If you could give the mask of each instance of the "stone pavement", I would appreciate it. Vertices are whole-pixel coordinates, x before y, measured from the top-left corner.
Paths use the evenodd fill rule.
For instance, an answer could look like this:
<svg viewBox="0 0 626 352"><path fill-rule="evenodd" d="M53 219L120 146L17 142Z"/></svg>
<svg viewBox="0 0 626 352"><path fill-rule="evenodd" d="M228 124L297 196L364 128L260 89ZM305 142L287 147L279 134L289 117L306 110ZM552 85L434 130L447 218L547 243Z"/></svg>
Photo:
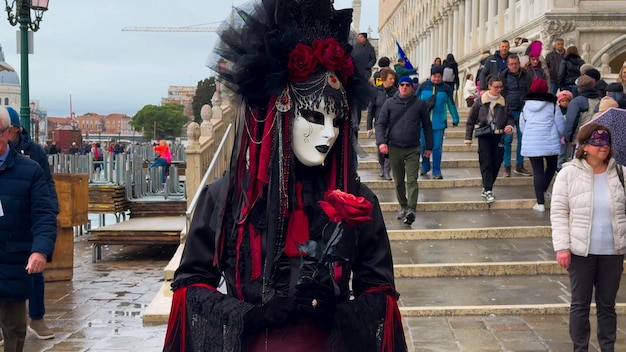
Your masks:
<svg viewBox="0 0 626 352"><path fill-rule="evenodd" d="M55 331L56 337L50 340L40 341L32 333L27 333L24 352L56 351L60 352L151 351L161 351L165 334L165 326L142 326L142 312L163 282L163 268L174 253L176 246L108 246L102 249L103 260L97 263L91 263L91 248L84 235L75 239L74 277L72 281L46 283L46 320L50 328Z"/></svg>
<svg viewBox="0 0 626 352"><path fill-rule="evenodd" d="M163 282L163 268L176 250L176 246L108 246L103 249L102 261L91 263L91 249L84 236L78 236L75 241L74 279L70 282L55 282L46 284L46 318L49 325L56 333L56 339L41 341L29 332L26 342L25 352L55 351L60 352L78 351L103 352L140 351L144 352L161 351L166 329L165 325L144 326L142 322L143 311ZM474 316L405 317L404 324L411 351L468 351L472 352L501 351L571 351L567 327L567 317L562 315L485 315ZM619 330L616 351L626 351L626 318L619 316L618 323ZM469 290L476 286L480 286L480 282L472 284L468 283L464 287ZM598 351L594 336L591 351ZM592 331L595 331L595 324L592 318Z"/></svg>

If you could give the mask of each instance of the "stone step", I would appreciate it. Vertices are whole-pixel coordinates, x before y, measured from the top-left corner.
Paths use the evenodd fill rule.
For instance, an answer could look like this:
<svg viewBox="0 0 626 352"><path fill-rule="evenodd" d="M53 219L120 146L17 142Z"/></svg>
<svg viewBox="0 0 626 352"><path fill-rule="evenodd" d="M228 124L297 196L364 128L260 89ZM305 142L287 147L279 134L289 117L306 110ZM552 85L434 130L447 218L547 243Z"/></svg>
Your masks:
<svg viewBox="0 0 626 352"><path fill-rule="evenodd" d="M391 241L436 240L490 239L523 238L548 238L552 235L548 216L543 219L518 218L516 222L514 217L509 218L510 215L522 214L526 212L535 212L531 210L492 210L488 212L494 215L503 215L508 218L497 221L493 227L479 227L484 226L483 222L491 221L482 218L474 219L465 223L461 221L450 221L440 222L446 216L450 217L450 212L430 212L431 218L427 221L421 221L414 223L411 228L403 224L398 219L393 222L387 220L388 237ZM468 217L485 215L484 211L462 213ZM508 222L523 223L528 225L517 226L506 224ZM473 228L462 227L464 226L478 225Z"/></svg>
<svg viewBox="0 0 626 352"><path fill-rule="evenodd" d="M423 212L450 212L484 210L507 209L531 209L536 203L533 186L508 186L510 187L494 188L494 192L496 196L496 201L492 203L487 203L480 195L481 189L477 187L440 188L440 189L427 188L420 190L418 197L417 210L417 221L426 220L430 218L430 214L419 214ZM379 199L382 212L396 212L400 210L396 197L395 189L375 189L374 191ZM387 221L394 219L393 213L392 216L384 218ZM459 214L465 221L469 220L464 216ZM546 203L546 207L549 208L549 203Z"/></svg>
<svg viewBox="0 0 626 352"><path fill-rule="evenodd" d="M401 295L399 302L403 316L477 315L500 314L567 314L571 297L569 291L569 280L567 274L559 275L545 275L483 276L461 277L457 276L447 277L395 278L396 288ZM617 299L620 311L625 312L626 290L619 290Z"/></svg>
<svg viewBox="0 0 626 352"><path fill-rule="evenodd" d="M440 265L446 268L445 272L454 272L454 266L465 266L469 268L475 265L497 265L515 263L521 264L528 263L555 263L555 255L553 250L551 237L524 237L522 238L489 238L467 239L429 240L416 239L412 240L399 240L391 242L394 263L397 267L404 266L411 266L428 268Z"/></svg>
<svg viewBox="0 0 626 352"><path fill-rule="evenodd" d="M471 152L478 153L478 145L475 140L470 147L466 146L463 138L445 138L442 149L444 153L447 152ZM359 139L359 143L365 152L372 154L376 154L378 148L374 137L371 138ZM516 150L517 144L514 139L512 146L513 150Z"/></svg>
<svg viewBox="0 0 626 352"><path fill-rule="evenodd" d="M418 209L416 216L416 220L410 227L402 223L402 221L396 219L397 210L382 213L387 229L390 233L395 230L406 231L424 230L435 231L451 230L462 231L468 231L468 229L479 229L483 231L493 228L497 236L506 236L506 233L510 227L512 231L516 231L515 227L524 227L528 228L538 226L542 227L550 226L550 218L549 211L541 213L528 208L516 209L497 209L492 207L491 209L468 210L457 213L452 213L448 211L433 211L426 213ZM493 205L498 203L498 200ZM543 228L540 231L546 230Z"/></svg>
<svg viewBox="0 0 626 352"><path fill-rule="evenodd" d="M479 166L477 153L473 152L450 152L442 154L441 167L444 178L445 176L446 169L453 168L478 168ZM368 154L368 156L364 158L358 158L358 169L380 169L380 165L376 154ZM524 167L529 170L531 170L530 160L526 157L524 160Z"/></svg>
<svg viewBox="0 0 626 352"><path fill-rule="evenodd" d="M461 119L462 122L456 127L450 127L445 130L444 135L445 138L452 138L465 139L465 119ZM359 129L358 136L359 140L363 139L368 138L367 127L366 129L366 124L362 121Z"/></svg>
<svg viewBox="0 0 626 352"><path fill-rule="evenodd" d="M418 182L419 189L434 188L472 187L478 187L482 189L482 180L479 168L450 168L445 170L444 180L435 180L430 173L419 177ZM380 168L376 169L359 169L358 173L363 183L376 192L380 189L395 189L395 182L380 177ZM504 170L502 166L500 176L496 181L495 187L498 188L510 186L533 186L533 178L531 177L512 174L512 177L502 177Z"/></svg>

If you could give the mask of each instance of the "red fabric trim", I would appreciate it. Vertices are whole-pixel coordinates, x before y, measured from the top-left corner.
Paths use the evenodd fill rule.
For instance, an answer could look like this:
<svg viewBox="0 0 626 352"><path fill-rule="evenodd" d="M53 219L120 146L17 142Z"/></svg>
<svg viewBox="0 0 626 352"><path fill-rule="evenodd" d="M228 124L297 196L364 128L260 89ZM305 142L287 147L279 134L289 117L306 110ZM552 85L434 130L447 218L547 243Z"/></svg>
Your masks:
<svg viewBox="0 0 626 352"><path fill-rule="evenodd" d="M251 276L251 280L256 280L261 277L262 269L262 256L261 252L262 248L261 235L259 231L251 224L249 222L248 229L250 238L251 256L252 265Z"/></svg>
<svg viewBox="0 0 626 352"><path fill-rule="evenodd" d="M269 184L269 176L271 153L274 141L273 134L273 130L275 127L276 109L274 108L276 100L276 96L273 96L268 105L269 109L266 115L266 119L262 136L263 138L260 149L260 153L258 157L258 174L252 172L251 175L257 175L260 182L258 185L257 193L259 194L262 192L263 186Z"/></svg>
<svg viewBox="0 0 626 352"><path fill-rule="evenodd" d="M242 287L241 274L239 269L240 263L241 246L243 241L244 224L239 223L241 224L237 224L237 233L236 256L236 262L235 279L235 283L237 295L238 298L243 301L243 291Z"/></svg>
<svg viewBox="0 0 626 352"><path fill-rule="evenodd" d="M189 286L180 288L174 291L172 302L171 311L168 320L168 326L165 339L165 346L169 346L176 340L177 336L180 336L180 345L178 351L183 352L185 351L186 325L186 307L187 291L189 287L202 287L213 291L218 292L216 288L207 284L201 283L197 283Z"/></svg>
<svg viewBox="0 0 626 352"><path fill-rule="evenodd" d="M349 119L344 122L343 145L342 158L343 156L342 164L343 178L342 176L343 190L345 193L349 192L348 187L349 182L348 177L348 170L351 169L351 165L354 161L350 159L351 155L349 145L350 138L349 134L351 133ZM351 116L351 114L348 115Z"/></svg>
<svg viewBox="0 0 626 352"><path fill-rule="evenodd" d="M386 307L385 320L383 330L383 335L382 352L393 352L395 347L394 344L395 334L402 332L401 317L397 303L398 294L392 286L381 286L379 287L373 287L365 291L363 294L378 292L382 292L386 294Z"/></svg>
<svg viewBox="0 0 626 352"><path fill-rule="evenodd" d="M335 261L334 264L334 278L335 282L339 284L341 282L343 274L343 269L340 262L339 261Z"/></svg>
<svg viewBox="0 0 626 352"><path fill-rule="evenodd" d="M286 236L284 253L289 257L297 257L301 254L298 246L309 240L309 224L308 217L303 208L304 206L302 194L303 186L301 182L296 182L295 187L295 194L297 203L289 219L289 221Z"/></svg>

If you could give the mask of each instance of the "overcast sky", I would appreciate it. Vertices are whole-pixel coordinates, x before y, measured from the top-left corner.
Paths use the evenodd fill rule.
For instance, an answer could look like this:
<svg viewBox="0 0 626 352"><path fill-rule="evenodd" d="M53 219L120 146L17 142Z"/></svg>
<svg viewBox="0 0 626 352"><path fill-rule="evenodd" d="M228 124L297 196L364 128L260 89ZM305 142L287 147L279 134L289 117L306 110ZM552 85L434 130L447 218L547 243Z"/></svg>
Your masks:
<svg viewBox="0 0 626 352"><path fill-rule="evenodd" d="M198 81L210 76L212 72L205 65L217 38L216 33L202 32L169 33L165 32L122 32L122 28L128 26L191 26L195 25L216 26L229 15L231 6L244 4L246 0L116 0L96 1L74 0L52 0L41 24L41 29L35 33L34 55L29 55L30 89L30 100L39 99L41 108L47 108L48 116L69 116L69 100L72 95L73 109L77 116L92 111L100 114L125 113L132 116L146 104L160 104L161 98L166 96L169 85L196 85ZM9 25L4 11L0 18L0 40L7 62L20 72L20 59L16 52L16 32L18 28ZM363 0L362 24L363 31L370 25L376 32L377 24L378 0ZM336 9L351 7L351 0L335 0Z"/></svg>

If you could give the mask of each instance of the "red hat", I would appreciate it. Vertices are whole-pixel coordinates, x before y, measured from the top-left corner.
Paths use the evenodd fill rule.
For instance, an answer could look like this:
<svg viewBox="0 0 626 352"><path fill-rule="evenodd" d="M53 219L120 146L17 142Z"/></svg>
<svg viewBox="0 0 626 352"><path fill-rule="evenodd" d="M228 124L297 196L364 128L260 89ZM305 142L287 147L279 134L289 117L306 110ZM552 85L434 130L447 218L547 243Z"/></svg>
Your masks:
<svg viewBox="0 0 626 352"><path fill-rule="evenodd" d="M534 79L532 83L530 89L531 92L536 93L547 93L549 90L549 88L546 81L542 79Z"/></svg>
<svg viewBox="0 0 626 352"><path fill-rule="evenodd" d="M528 56L531 57L538 57L541 55L542 47L542 42L540 41L534 41L529 44L529 51Z"/></svg>

